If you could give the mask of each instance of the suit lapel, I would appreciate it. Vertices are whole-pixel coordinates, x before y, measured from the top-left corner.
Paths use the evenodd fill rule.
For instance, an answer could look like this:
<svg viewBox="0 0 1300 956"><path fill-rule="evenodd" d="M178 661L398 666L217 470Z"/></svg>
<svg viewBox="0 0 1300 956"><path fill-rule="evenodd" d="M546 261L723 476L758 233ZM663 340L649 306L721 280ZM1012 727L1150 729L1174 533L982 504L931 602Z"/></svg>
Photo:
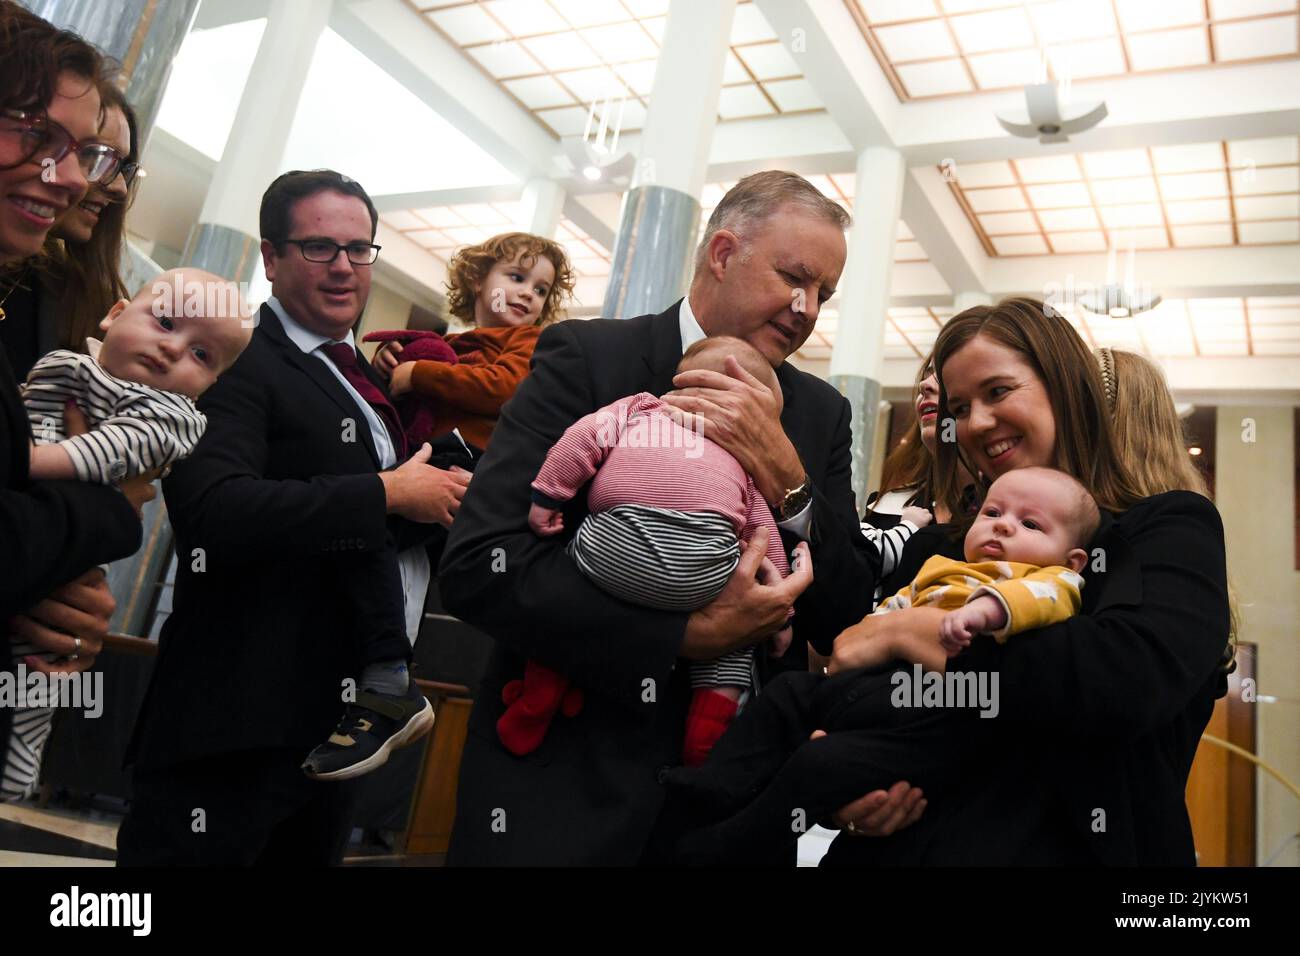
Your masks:
<svg viewBox="0 0 1300 956"><path fill-rule="evenodd" d="M672 380L682 356L680 321L680 299L664 312L654 317L650 324L650 350L642 356L651 376L651 385L647 390L656 395L661 395L673 388Z"/></svg>
<svg viewBox="0 0 1300 956"><path fill-rule="evenodd" d="M357 422L357 432L376 467L380 468L380 461L368 421L354 399L322 361L313 355L304 353L285 333L277 315L269 306L263 305L259 319L259 326L269 339L279 350L288 363L296 367L327 395L330 399L345 415ZM361 365L370 374L368 363L361 359Z"/></svg>

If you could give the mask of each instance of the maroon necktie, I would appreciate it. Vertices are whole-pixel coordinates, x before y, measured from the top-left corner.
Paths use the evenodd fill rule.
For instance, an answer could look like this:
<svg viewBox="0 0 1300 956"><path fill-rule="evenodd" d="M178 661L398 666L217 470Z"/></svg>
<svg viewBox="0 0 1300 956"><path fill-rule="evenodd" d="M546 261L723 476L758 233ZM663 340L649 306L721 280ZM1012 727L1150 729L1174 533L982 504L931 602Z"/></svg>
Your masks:
<svg viewBox="0 0 1300 956"><path fill-rule="evenodd" d="M329 343L322 346L326 354L338 368L347 382L372 408L386 425L399 464L406 459L406 443L404 433L396 410L387 397L363 372L358 362L355 348L350 343Z"/></svg>

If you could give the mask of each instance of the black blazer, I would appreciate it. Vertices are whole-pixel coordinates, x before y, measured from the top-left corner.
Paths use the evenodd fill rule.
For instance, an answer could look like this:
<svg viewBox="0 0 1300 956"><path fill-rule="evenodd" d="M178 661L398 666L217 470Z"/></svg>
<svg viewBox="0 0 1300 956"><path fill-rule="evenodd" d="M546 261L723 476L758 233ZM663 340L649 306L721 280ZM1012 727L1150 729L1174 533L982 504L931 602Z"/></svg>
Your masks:
<svg viewBox="0 0 1300 956"><path fill-rule="evenodd" d="M887 839L837 837L825 860L825 865L938 864L1033 864L1192 865L1196 859L1184 797L1188 772L1216 698L1226 693L1226 676L1219 665L1229 634L1223 525L1214 504L1194 493L1175 491L1147 498L1118 516L1107 515L1093 545L1079 614L1068 621L1018 636L1003 644L981 638L949 665L955 669L998 672L1003 744L980 759L980 768L950 794L933 798L919 823ZM910 539L904 563L911 568L937 550L960 558L960 542L946 542L927 527Z"/></svg>
<svg viewBox="0 0 1300 956"><path fill-rule="evenodd" d="M141 526L126 498L114 487L72 481L28 482L32 433L5 348L0 344L0 622L29 609L49 593L97 565L132 555L141 543ZM0 747L7 747L12 708L0 708ZM0 670L7 671L13 666L6 642L4 653L0 653Z"/></svg>
<svg viewBox="0 0 1300 956"><path fill-rule="evenodd" d="M689 696L688 667L677 664L687 616L636 607L608 596L582 575L559 541L539 539L527 526L531 484L551 446L574 421L618 398L645 390L659 395L668 390L681 354L678 304L659 315L623 320L570 321L547 329L539 339L530 374L505 409L452 528L440 572L441 597L452 612L489 633L497 641L473 711L462 766L451 858L454 863L560 863L629 864L639 860L662 802L658 770L679 763L682 731ZM859 531L850 479L850 408L832 387L786 363L777 372L786 399L781 423L800 455L814 488L811 545L816 581L796 604L795 634L827 653L837 633L869 612L875 571L872 550ZM574 718L557 717L540 749L519 759L502 748L495 731L504 683L520 676L531 657L565 674L587 694L584 710ZM581 494L566 509L565 528L575 530L586 511ZM806 648L800 651L786 656L806 668Z"/></svg>
<svg viewBox="0 0 1300 956"><path fill-rule="evenodd" d="M175 536L178 565L172 612L162 628L158 659L127 757L143 769L164 766L221 752L280 746L302 748L303 755L327 735L341 713L342 679L359 675L356 645L340 596L351 555L380 551L390 538L377 452L357 404L318 358L304 353L288 339L274 311L263 305L252 340L240 358L198 402L209 424L193 455L177 464L162 486ZM347 419L354 420L356 441L345 440ZM363 358L360 366L383 387Z"/></svg>

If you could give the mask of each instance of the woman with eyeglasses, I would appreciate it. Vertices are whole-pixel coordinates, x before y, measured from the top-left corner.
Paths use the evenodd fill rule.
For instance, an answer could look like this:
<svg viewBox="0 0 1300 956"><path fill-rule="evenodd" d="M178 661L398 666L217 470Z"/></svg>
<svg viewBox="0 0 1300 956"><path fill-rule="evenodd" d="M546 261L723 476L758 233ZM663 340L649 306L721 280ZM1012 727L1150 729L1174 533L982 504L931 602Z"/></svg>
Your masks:
<svg viewBox="0 0 1300 956"><path fill-rule="evenodd" d="M40 254L0 273L0 288L13 287L4 304L7 317L0 325L0 342L6 347L13 371L20 382L38 358L56 348L84 351L87 337L99 337L98 322L118 299L131 297L121 277L121 262L126 232L125 215L134 197L133 183L139 170L139 143L135 114L116 85L109 82L101 89L102 105L98 142L111 147L119 159L99 181L90 183L84 199L68 208L55 222Z"/></svg>
<svg viewBox="0 0 1300 956"><path fill-rule="evenodd" d="M97 565L129 555L139 546L141 535L137 509L154 494L148 483L138 480L119 489L79 482L30 482L28 476L32 434L5 348L0 344L0 618L9 622L9 633L63 658L51 664L34 658L13 662L7 647L0 649L0 669L14 671L20 665L45 672L72 673L89 669L100 649L114 605ZM39 252L58 216L84 199L91 181L102 178L120 158L112 147L98 142L101 99L98 87L104 62L96 50L76 35L58 30L8 0L0 0L0 266L8 266ZM7 747L12 710L0 707L0 747ZM0 313L10 289L0 284Z"/></svg>

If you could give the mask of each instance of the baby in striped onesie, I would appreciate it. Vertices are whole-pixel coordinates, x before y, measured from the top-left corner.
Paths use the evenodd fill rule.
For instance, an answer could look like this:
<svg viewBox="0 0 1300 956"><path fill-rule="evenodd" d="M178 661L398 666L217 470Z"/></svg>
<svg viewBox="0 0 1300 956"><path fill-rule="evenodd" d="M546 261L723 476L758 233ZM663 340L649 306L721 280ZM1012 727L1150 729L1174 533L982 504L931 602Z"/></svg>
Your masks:
<svg viewBox="0 0 1300 956"><path fill-rule="evenodd" d="M601 589L631 604L687 613L709 604L723 588L739 562L742 544L758 533L767 539L766 576L787 576L790 568L771 509L737 459L719 445L674 421L661 398L643 392L619 400L575 422L551 449L534 483L529 523L535 533L547 537L564 531L561 508L589 482L588 512L567 548L576 565ZM691 665L692 696L682 760L689 765L701 763L736 713L742 693L752 686L752 648ZM531 660L521 682L512 682L504 691L508 707L497 725L504 746L519 755L539 746L556 709L571 716L581 707L580 692L563 677ZM724 373L728 354L781 399L782 393L772 367L758 351L739 339L713 336L688 348L677 370L709 369ZM773 654L784 653L792 637L788 625L773 640Z"/></svg>
<svg viewBox="0 0 1300 956"><path fill-rule="evenodd" d="M203 270L177 269L162 273L129 300L118 300L101 322L104 340L87 339L88 354L58 349L37 361L22 390L34 438L29 476L33 480L74 480L113 484L147 473L160 473L192 451L205 430L206 420L194 402L236 360L251 339L252 325L236 284ZM0 800L19 800L34 790L53 715L52 705L16 709L0 787ZM63 415L68 402L76 403L91 429L82 435L68 436ZM15 661L33 657L51 663L58 657L11 637L11 650Z"/></svg>

